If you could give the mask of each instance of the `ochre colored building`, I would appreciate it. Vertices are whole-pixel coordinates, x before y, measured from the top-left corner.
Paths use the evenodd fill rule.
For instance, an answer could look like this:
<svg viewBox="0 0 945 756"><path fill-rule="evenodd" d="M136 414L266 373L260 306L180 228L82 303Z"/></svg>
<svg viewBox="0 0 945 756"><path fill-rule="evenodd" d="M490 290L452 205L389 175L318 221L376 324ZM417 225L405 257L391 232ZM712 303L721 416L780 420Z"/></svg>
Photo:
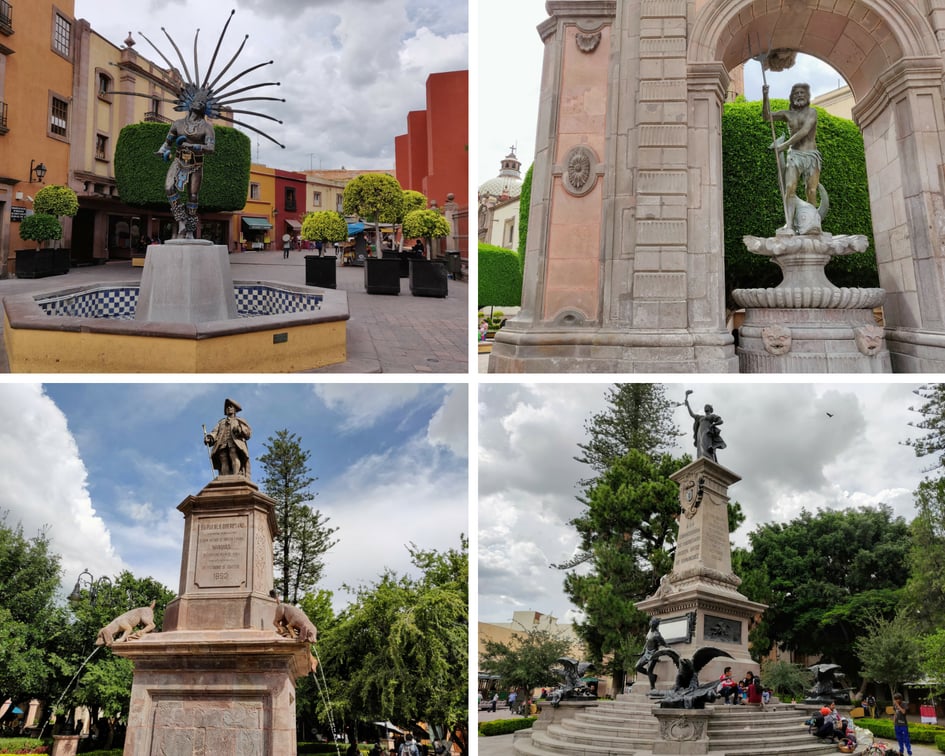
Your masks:
<svg viewBox="0 0 945 756"><path fill-rule="evenodd" d="M22 241L19 234L19 221L32 206L31 198L42 186L35 168L42 163L46 170L44 183L67 184L72 117L73 63L75 53L73 39L74 23L74 0L0 0L0 273L5 274L17 248L35 248L35 243Z"/></svg>

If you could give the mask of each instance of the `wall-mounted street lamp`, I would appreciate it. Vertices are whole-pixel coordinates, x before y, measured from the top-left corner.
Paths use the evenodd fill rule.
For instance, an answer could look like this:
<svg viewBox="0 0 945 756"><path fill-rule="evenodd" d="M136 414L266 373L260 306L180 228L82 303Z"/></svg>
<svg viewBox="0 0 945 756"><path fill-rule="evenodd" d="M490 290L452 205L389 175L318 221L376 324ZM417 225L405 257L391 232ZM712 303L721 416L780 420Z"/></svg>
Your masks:
<svg viewBox="0 0 945 756"><path fill-rule="evenodd" d="M44 163L40 162L36 165L34 160L31 160L29 183L34 183L34 174L36 177L35 182L43 183L43 180L47 172L47 169Z"/></svg>
<svg viewBox="0 0 945 756"><path fill-rule="evenodd" d="M82 591L88 591L92 603L94 604L98 594L101 589L111 587L112 581L107 577L101 577L97 581L89 571L85 568L79 575L73 590L68 597L68 601L73 605L79 603L82 599Z"/></svg>

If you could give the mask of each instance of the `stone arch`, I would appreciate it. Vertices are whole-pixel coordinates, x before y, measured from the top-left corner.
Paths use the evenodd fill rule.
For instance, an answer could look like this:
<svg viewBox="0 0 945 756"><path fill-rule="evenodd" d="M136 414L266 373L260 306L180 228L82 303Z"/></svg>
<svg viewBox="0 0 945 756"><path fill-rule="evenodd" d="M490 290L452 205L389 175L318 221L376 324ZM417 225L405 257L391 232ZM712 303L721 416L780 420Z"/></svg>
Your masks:
<svg viewBox="0 0 945 756"><path fill-rule="evenodd" d="M848 82L856 100L854 118L864 135L875 242L881 285L888 291L885 305L887 342L896 372L919 372L945 369L945 106L943 102L943 57L934 30L919 9L917 0L861 0L841 4L833 0L709 0L696 12L686 48L691 93L693 77L731 69L762 51L784 48L810 54L831 64ZM718 160L721 148L720 142L709 147L705 168ZM706 203L721 213L719 197L705 196Z"/></svg>

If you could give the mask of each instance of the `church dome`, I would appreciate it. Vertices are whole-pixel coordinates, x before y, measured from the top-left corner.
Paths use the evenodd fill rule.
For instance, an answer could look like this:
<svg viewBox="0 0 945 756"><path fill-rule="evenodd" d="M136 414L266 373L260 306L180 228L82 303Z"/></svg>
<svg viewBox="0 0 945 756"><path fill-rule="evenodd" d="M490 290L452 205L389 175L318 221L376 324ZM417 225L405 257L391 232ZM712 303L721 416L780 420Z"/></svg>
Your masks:
<svg viewBox="0 0 945 756"><path fill-rule="evenodd" d="M513 147L509 154L501 162L501 169L497 176L486 181L479 186L478 193L480 200L489 197L497 199L512 199L520 196L522 183L521 165L516 156Z"/></svg>

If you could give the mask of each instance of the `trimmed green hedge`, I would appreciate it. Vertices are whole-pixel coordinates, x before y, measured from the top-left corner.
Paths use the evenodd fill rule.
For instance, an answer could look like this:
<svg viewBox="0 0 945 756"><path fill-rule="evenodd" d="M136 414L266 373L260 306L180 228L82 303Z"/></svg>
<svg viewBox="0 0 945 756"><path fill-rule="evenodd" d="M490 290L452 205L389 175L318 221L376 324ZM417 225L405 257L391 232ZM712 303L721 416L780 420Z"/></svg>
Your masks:
<svg viewBox="0 0 945 756"><path fill-rule="evenodd" d="M531 728L537 717L524 717L526 718L504 719L499 719L480 723L478 729L479 735L484 737L508 734L524 729Z"/></svg>
<svg viewBox="0 0 945 756"><path fill-rule="evenodd" d="M128 204L154 209L164 209L168 207L164 186L169 164L155 153L162 145L168 132L168 124L145 122L124 127L119 136L115 152L115 172L120 198ZM247 136L235 128L214 125L216 141L214 153L205 157L199 200L200 212L237 211L245 206L248 192L251 157L251 142Z"/></svg>
<svg viewBox="0 0 945 756"><path fill-rule="evenodd" d="M521 302L522 278L522 269L518 254L513 250L480 243L478 247L478 307L491 306L519 306Z"/></svg>
<svg viewBox="0 0 945 756"><path fill-rule="evenodd" d="M940 739L945 739L945 728L936 725L917 723L909 723L910 741L917 743L934 743L939 746L939 750L945 750L939 743ZM893 721L889 719L881 719L863 718L856 720L856 725L870 730L877 737L892 740L896 739Z"/></svg>
<svg viewBox="0 0 945 756"><path fill-rule="evenodd" d="M526 172L521 189L519 197L519 238L518 249L521 265L524 270L527 236L530 208L530 200L533 178L534 162Z"/></svg>
<svg viewBox="0 0 945 756"><path fill-rule="evenodd" d="M762 103L741 101L725 104L722 122L723 181L725 240L725 275L727 300L733 288L775 287L782 279L780 269L768 258L748 252L742 240L745 235L768 237L784 224L783 206L779 189L776 162L770 149L771 127L761 116ZM869 238L870 248L863 253L834 258L826 268L828 278L837 286L878 287L878 277L873 243L864 147L861 133L852 121L833 116L818 107L817 146L823 157L822 183L829 194L829 211L823 222L824 231L836 234L864 234ZM789 108L787 100L772 100L771 111ZM786 124L775 122L780 134L787 135Z"/></svg>

